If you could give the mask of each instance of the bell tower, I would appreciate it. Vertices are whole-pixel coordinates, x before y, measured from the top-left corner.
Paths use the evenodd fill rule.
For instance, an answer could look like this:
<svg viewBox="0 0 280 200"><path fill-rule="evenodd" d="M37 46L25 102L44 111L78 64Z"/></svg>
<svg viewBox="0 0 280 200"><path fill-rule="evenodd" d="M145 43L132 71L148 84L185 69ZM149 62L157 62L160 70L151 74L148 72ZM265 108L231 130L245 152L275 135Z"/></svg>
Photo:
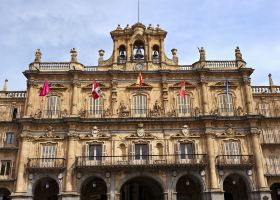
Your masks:
<svg viewBox="0 0 280 200"><path fill-rule="evenodd" d="M164 51L164 40L167 34L167 32L163 30L157 24L157 27L153 27L150 25L147 27L141 23L137 23L130 27L128 24L124 29L119 24L116 29L111 32L111 36L113 40L114 45L113 52L111 56L108 60L103 60L104 50L101 50L102 54L100 56L98 66L107 69L129 70L127 71L135 70L153 70L164 69L169 66L178 66L178 59L176 53L174 54L173 48L172 52L173 58L168 60Z"/></svg>

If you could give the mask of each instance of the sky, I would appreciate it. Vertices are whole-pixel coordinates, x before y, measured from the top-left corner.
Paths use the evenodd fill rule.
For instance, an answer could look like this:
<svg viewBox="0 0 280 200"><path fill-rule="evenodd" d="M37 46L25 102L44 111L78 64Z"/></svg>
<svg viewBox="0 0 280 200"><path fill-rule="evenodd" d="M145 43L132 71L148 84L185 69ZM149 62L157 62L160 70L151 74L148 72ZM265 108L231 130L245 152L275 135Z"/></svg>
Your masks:
<svg viewBox="0 0 280 200"><path fill-rule="evenodd" d="M109 58L112 52L113 44L110 35L110 31L114 30L119 23L123 28L127 24L134 25L137 21L137 0L24 0L0 0L0 83L1 90L5 79L9 79L8 90L26 90L26 79L22 73L34 59L35 49L41 48L43 62L57 62L70 61L70 49L74 47L78 50L78 61L85 65L97 65L99 48L105 50L105 58ZM271 73L275 84L280 85L280 31L280 0L274 0L140 0L140 21L147 26L151 24L155 27L158 23L161 28L168 32L165 42L165 53L172 58L170 50L174 48L178 49L179 64L191 64L197 61L199 56L197 47L202 47L206 49L206 60L234 60L234 49L239 46L243 55L243 59L247 62L247 66L255 69L252 78L252 85L268 85L268 74Z"/></svg>

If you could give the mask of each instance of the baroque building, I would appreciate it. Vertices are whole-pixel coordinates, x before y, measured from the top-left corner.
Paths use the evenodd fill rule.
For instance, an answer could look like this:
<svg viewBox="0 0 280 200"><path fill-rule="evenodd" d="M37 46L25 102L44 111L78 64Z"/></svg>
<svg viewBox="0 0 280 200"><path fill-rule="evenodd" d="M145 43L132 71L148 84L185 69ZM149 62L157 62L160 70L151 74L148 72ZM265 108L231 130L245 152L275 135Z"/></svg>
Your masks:
<svg viewBox="0 0 280 200"><path fill-rule="evenodd" d="M167 32L158 27L145 26L139 22L132 26L118 27L110 33L114 44L113 52L109 59L104 59L105 50L99 50L98 66L86 66L79 62L76 49L71 49L71 62L42 62L40 49L36 51L35 59L23 73L27 79L27 91L7 91L7 80L0 94L0 134L1 138L0 155L1 166L0 175L0 199L31 200L79 200L152 200L280 200L280 112L280 86L275 86L269 74L269 86L251 86L250 77L254 70L243 59L239 48L235 48L235 59L219 61L215 60L207 60L204 47L199 49L199 60L191 65L180 65L176 49L172 49L172 59L167 57L164 50L164 42ZM92 80L98 83L102 91L102 96L96 100L92 98ZM47 79L51 90L44 98L38 95ZM135 82L140 70L144 81L141 88ZM181 82L185 81L185 97L180 96Z"/></svg>

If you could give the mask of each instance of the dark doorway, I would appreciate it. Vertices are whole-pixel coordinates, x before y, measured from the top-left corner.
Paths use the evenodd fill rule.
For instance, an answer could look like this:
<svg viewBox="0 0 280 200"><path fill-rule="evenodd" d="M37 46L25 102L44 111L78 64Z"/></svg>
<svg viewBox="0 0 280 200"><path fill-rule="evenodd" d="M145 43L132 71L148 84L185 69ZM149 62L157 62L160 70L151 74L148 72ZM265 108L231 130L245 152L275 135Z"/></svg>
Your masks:
<svg viewBox="0 0 280 200"><path fill-rule="evenodd" d="M5 200L10 200L10 194L11 194L8 189L4 188L0 188L0 199Z"/></svg>
<svg viewBox="0 0 280 200"><path fill-rule="evenodd" d="M100 178L94 177L92 178L91 178L86 181L85 182L82 187L81 194L81 200L107 200L107 188L106 183Z"/></svg>
<svg viewBox="0 0 280 200"><path fill-rule="evenodd" d="M245 183L241 176L234 174L232 174L225 179L223 185L224 195L224 199L227 200L248 200L247 188Z"/></svg>
<svg viewBox="0 0 280 200"><path fill-rule="evenodd" d="M277 183L273 184L270 188L271 192L272 200L280 200L280 183Z"/></svg>
<svg viewBox="0 0 280 200"><path fill-rule="evenodd" d="M48 177L42 179L36 184L34 192L34 200L58 200L59 188L59 187L56 181Z"/></svg>
<svg viewBox="0 0 280 200"><path fill-rule="evenodd" d="M176 185L177 199L178 200L201 200L201 193L202 193L200 185L196 180L188 176L182 176L178 181Z"/></svg>
<svg viewBox="0 0 280 200"><path fill-rule="evenodd" d="M132 179L128 181L122 186L121 191L121 200L163 200L163 192L162 188L159 183L154 180L150 178L144 177L138 177Z"/></svg>

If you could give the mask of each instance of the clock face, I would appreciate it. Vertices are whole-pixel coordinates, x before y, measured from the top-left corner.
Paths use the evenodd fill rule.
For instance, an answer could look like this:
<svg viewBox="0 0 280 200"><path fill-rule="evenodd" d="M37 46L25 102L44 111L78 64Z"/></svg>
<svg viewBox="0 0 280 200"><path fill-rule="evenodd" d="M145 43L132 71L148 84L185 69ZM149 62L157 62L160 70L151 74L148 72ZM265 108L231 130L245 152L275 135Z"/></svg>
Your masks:
<svg viewBox="0 0 280 200"><path fill-rule="evenodd" d="M143 70L144 67L143 64L139 63L137 63L135 67L135 69L139 71Z"/></svg>

